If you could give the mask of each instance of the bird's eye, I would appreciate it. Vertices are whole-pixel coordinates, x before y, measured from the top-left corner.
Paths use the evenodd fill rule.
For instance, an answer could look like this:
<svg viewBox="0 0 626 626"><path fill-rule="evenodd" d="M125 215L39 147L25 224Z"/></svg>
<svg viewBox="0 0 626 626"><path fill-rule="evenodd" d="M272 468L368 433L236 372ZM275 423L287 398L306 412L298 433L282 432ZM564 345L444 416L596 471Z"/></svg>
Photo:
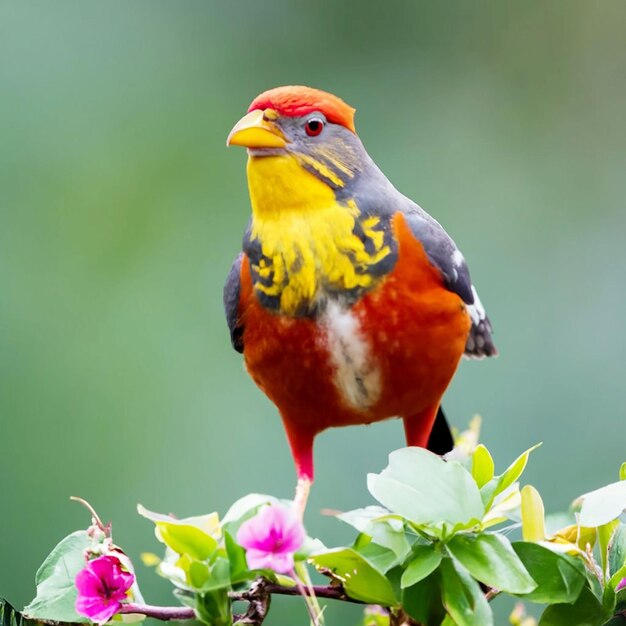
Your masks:
<svg viewBox="0 0 626 626"><path fill-rule="evenodd" d="M324 122L318 118L311 118L306 122L305 127L306 132L308 136L318 136L322 131L324 126Z"/></svg>

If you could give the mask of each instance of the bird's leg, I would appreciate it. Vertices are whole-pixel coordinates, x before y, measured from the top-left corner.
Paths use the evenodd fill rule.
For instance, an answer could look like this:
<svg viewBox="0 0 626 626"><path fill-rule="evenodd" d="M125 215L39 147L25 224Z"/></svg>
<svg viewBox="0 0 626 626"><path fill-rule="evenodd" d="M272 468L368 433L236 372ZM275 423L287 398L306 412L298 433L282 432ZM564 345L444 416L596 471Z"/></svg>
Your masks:
<svg viewBox="0 0 626 626"><path fill-rule="evenodd" d="M411 446L427 448L429 439L437 415L438 407L438 403L435 406L429 407L421 412L408 417L403 418L404 427L407 446Z"/></svg>
<svg viewBox="0 0 626 626"><path fill-rule="evenodd" d="M306 477L299 477L297 483L294 500L294 508L301 521L303 519L312 483L312 480Z"/></svg>
<svg viewBox="0 0 626 626"><path fill-rule="evenodd" d="M294 500L294 507L301 520L303 518L311 486L313 482L313 445L315 433L302 428L302 421L293 421L289 419L283 413L283 421L293 457L298 479Z"/></svg>

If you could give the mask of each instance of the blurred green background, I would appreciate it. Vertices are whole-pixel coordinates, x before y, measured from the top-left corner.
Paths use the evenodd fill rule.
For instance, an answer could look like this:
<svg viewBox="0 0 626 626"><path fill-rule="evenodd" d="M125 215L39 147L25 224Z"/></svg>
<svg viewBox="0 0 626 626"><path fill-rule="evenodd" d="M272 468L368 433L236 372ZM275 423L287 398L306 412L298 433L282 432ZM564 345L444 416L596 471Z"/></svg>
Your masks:
<svg viewBox="0 0 626 626"><path fill-rule="evenodd" d="M626 227L625 4L620 1L417 2L191 1L1 1L0 8L0 413L0 593L19 607L33 596L35 569L59 538L89 522L86 513L67 498L75 494L88 498L106 520L114 520L115 538L137 562L140 551L159 550L148 522L135 514L135 504L182 515L225 510L234 499L253 490L290 498L295 480L278 414L244 373L240 356L231 350L222 312L221 288L249 216L243 150L225 148L225 136L258 92L281 84L302 83L333 91L358 108L357 127L366 147L394 184L439 219L463 249L493 321L500 359L463 363L444 402L452 421L463 428L476 411L484 416L483 439L501 466L537 440L545 444L533 457L526 479L542 490L549 510L563 509L578 494L615 479L625 448L626 260L622 249ZM331 431L318 438L317 477L308 512L308 530L333 545L351 534L337 521L316 515L321 507L348 509L370 502L364 476L383 467L389 451L403 444L401 424L393 421L373 426ZM267 623L276 626L306 622L303 603L279 598ZM138 562L139 581L149 602L171 603L168 586ZM327 611L329 626L357 623L355 609L333 604Z"/></svg>

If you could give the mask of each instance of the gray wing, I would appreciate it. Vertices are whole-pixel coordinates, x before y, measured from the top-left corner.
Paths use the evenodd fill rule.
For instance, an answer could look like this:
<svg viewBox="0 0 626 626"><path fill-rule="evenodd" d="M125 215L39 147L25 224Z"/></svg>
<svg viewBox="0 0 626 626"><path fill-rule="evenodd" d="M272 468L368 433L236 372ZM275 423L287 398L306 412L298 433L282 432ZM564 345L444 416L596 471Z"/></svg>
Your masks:
<svg viewBox="0 0 626 626"><path fill-rule="evenodd" d="M465 356L469 358L480 358L497 355L497 351L492 338L492 329L490 321L471 281L469 270L466 262L462 254L452 239L438 222L418 206L411 202L411 206L403 212L412 231L422 244L429 259L440 271L445 285L449 290L459 295L466 305L472 324L465 351Z"/></svg>
<svg viewBox="0 0 626 626"><path fill-rule="evenodd" d="M244 349L243 338L243 324L239 314L239 304L241 284L240 279L241 267L244 253L240 253L235 260L232 265L226 280L223 292L223 302L232 345L237 352L242 353Z"/></svg>

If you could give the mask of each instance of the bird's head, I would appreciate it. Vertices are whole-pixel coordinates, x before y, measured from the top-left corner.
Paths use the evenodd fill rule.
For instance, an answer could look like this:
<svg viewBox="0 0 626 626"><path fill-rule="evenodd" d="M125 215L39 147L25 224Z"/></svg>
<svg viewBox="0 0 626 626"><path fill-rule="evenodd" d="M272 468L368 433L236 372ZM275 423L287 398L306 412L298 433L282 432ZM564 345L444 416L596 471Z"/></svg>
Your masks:
<svg viewBox="0 0 626 626"><path fill-rule="evenodd" d="M354 122L355 109L336 96L320 90L302 86L283 86L261 93L251 104L246 115L234 126L227 139L227 145L246 146L252 161L269 161L268 157L285 157L313 175L334 190L339 190L362 171L369 159L355 131Z"/></svg>

